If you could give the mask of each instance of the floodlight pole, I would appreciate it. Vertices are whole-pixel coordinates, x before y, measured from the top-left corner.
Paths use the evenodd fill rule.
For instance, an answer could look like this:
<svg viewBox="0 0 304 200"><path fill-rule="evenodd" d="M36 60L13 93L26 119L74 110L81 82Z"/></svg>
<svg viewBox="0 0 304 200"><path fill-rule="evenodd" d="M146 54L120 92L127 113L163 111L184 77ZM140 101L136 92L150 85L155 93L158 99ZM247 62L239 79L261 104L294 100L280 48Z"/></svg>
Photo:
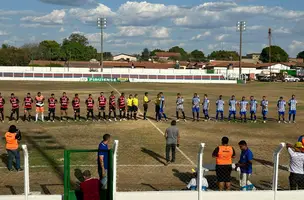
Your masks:
<svg viewBox="0 0 304 200"><path fill-rule="evenodd" d="M246 22L244 21L239 21L237 24L237 31L241 32L240 33L240 42L239 46L240 44L239 51L239 78L241 81L242 75L241 77L242 73L242 45L243 35L243 31L247 30L246 29Z"/></svg>
<svg viewBox="0 0 304 200"><path fill-rule="evenodd" d="M99 29L100 27L101 33L101 38L100 42L101 40L100 45L101 45L100 48L101 46L100 55L100 70L102 73L103 69L103 41L104 43L103 38L104 40L103 35L103 31L106 27L106 25L107 19L105 18L98 18L97 21L97 25Z"/></svg>

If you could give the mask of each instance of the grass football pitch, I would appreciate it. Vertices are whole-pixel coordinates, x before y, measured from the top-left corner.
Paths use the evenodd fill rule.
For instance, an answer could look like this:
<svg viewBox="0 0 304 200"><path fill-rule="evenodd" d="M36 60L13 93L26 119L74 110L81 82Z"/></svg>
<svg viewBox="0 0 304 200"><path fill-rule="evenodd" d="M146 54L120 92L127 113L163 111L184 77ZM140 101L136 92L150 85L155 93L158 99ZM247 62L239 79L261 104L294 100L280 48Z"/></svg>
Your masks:
<svg viewBox="0 0 304 200"><path fill-rule="evenodd" d="M10 115L9 95L13 92L21 101L28 91L34 96L39 90L46 98L53 92L58 99L65 90L71 100L75 93L79 94L82 101L81 114L85 116L84 100L90 92L96 100L102 90L108 98L111 91L118 93L123 91L126 95L138 93L141 104L144 92L149 92L150 99L153 100L158 92L162 91L166 98L166 106L165 111L170 119L175 119L175 101L177 93L181 93L185 100L185 110L188 122L177 122L181 135L181 145L177 155L176 163L164 167L165 145L164 132L171 122L154 122L154 104L150 102L148 114L150 121L145 120L117 122L66 122L44 123L24 122L20 121L17 125L24 135L21 144L27 144L29 149L30 163L30 177L31 191L39 191L46 194L63 194L63 149L96 149L104 133L110 133L113 140L119 140L118 161L118 191L133 191L178 190L184 189L191 176L191 170L197 162L197 154L200 142L206 143L204 154L204 164L214 164L215 162L211 155L223 136L228 136L231 144L237 152L237 163L240 152L237 144L242 139L246 140L254 155L254 161L252 181L258 189L271 189L273 152L280 142L296 143L297 137L303 134L304 108L304 83L249 83L245 85L191 84L129 83L91 83L43 82L0 81L0 91L7 101L5 108L5 117ZM227 101L232 94L236 95L238 101L243 96L254 95L259 102L264 94L269 99L269 121L265 124L261 123L261 112L258 108L258 123L234 123L209 121L191 122L191 100L194 92L198 93L202 99L206 92L211 102L210 116L215 117L215 102L218 96L222 95L226 103L225 114L227 118L228 110ZM0 174L0 194L23 194L23 173L8 172L6 165L7 158L5 148L5 141L3 138L0 143ZM298 102L297 124L280 124L276 122L277 117L276 102L281 95L288 101L292 94L296 95ZM76 187L78 180L79 172L88 169L97 177L96 160L95 153L85 154L80 153L71 155L71 178ZM289 158L285 149L281 156L279 180L279 188L288 190L288 166ZM214 172L208 172L207 177L211 189L216 189ZM3 137L9 126L7 120L0 125L0 130ZM233 181L234 189L238 189L237 175L233 173ZM70 109L68 114L72 117L74 112ZM59 107L57 107L57 116L59 116ZM24 110L20 109L21 116Z"/></svg>

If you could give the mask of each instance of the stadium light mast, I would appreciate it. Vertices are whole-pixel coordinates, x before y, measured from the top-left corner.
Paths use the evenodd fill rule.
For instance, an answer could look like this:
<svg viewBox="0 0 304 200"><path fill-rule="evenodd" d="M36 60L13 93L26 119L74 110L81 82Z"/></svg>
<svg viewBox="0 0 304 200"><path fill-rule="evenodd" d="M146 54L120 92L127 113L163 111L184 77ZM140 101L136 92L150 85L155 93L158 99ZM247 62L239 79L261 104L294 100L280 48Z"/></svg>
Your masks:
<svg viewBox="0 0 304 200"><path fill-rule="evenodd" d="M103 38L104 40L103 35L103 30L106 28L107 20L108 19L99 17L97 20L97 25L98 27L101 31L101 41L100 46L101 44L100 48L101 46L100 55L100 69L102 73L103 70Z"/></svg>
<svg viewBox="0 0 304 200"><path fill-rule="evenodd" d="M243 32L246 31L246 22L244 21L241 21L237 22L237 31L240 32L240 42L239 46L240 44L239 51L239 78L241 81L242 69L242 42Z"/></svg>

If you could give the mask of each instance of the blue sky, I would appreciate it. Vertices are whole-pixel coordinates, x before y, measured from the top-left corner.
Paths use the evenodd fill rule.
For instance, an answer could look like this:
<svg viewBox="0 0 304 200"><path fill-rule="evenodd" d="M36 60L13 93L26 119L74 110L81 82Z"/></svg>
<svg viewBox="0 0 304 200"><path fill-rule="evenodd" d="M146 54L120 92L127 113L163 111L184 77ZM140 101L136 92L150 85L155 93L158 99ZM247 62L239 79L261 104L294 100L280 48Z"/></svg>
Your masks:
<svg viewBox="0 0 304 200"><path fill-rule="evenodd" d="M244 35L244 53L260 52L268 43L267 31L271 27L273 31L273 44L283 47L291 57L295 57L297 53L304 50L304 1L294 0L213 0L205 1L199 0L175 1L171 0L163 1L159 0L141 1L107 0L29 0L23 1L17 0L1 1L0 16L0 43L7 43L11 45L21 46L26 43L38 43L43 40L55 40L60 42L74 32L78 32L88 37L91 44L99 50L100 35L96 25L97 17L106 17L109 25L105 31L105 51L110 51L114 53L140 53L144 47L151 49L160 48L165 50L173 46L180 45L188 51L199 49L208 54L214 50L238 50L239 35L236 31L236 24L239 19L247 22L247 29Z"/></svg>

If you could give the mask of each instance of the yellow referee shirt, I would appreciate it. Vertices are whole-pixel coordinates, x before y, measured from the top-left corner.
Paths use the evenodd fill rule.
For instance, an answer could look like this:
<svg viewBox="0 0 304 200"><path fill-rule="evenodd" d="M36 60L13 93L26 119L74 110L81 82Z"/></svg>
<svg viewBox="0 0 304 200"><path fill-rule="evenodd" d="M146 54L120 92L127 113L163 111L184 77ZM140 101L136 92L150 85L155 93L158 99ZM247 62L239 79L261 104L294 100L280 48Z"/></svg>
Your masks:
<svg viewBox="0 0 304 200"><path fill-rule="evenodd" d="M133 98L128 98L127 101L127 105L128 107L132 107L133 105Z"/></svg>
<svg viewBox="0 0 304 200"><path fill-rule="evenodd" d="M149 102L149 100L147 96L144 96L144 100L143 98L144 104L150 103Z"/></svg>
<svg viewBox="0 0 304 200"><path fill-rule="evenodd" d="M138 98L133 98L133 106L137 106L138 108L139 102Z"/></svg>

